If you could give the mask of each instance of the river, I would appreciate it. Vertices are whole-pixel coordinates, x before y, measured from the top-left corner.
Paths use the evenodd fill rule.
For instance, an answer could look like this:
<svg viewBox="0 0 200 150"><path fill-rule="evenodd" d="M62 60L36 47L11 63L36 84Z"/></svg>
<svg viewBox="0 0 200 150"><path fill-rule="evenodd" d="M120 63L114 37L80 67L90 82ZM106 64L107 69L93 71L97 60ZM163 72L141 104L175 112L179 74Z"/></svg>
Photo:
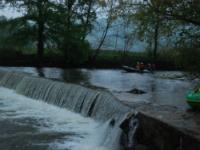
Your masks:
<svg viewBox="0 0 200 150"><path fill-rule="evenodd" d="M22 72L30 74L34 76L39 76L58 80L66 82L75 83L87 86L106 89L114 94L118 98L125 103L129 105L133 105L133 107L141 104L152 103L158 105L168 105L176 107L180 109L188 109L189 107L186 102L185 98L187 91L191 90L200 83L198 78L195 78L189 75L188 73L179 71L157 71L152 74L148 73L144 74L134 73L127 73L120 69L71 69L49 68L44 68L22 67L0 67L0 70ZM128 92L134 89L138 89L147 92L144 94L135 94Z"/></svg>
<svg viewBox="0 0 200 150"><path fill-rule="evenodd" d="M99 123L90 118L83 117L80 115L64 109L45 103L41 101L37 101L15 93L15 91L1 87L0 88L0 148L4 150L116 150L117 145L109 141L106 145L105 137L107 132L107 125Z"/></svg>
<svg viewBox="0 0 200 150"><path fill-rule="evenodd" d="M20 95L13 90L2 87L0 87L0 147L5 150L115 150L120 149L118 132L122 132L117 128L111 129L109 119L108 122L102 122L96 121L92 118L84 117L79 114L73 112L66 109L57 107L38 100ZM130 106L137 107L138 105L149 104L171 106L184 110L189 108L185 100L185 96L188 90L192 89L199 84L199 79L191 76L184 72L176 71L157 71L152 74L148 73L144 74L134 73L128 73L118 69L71 69L49 68L17 67L0 67L0 71L7 71L22 72L30 75L31 76L38 76L60 81L74 83L97 89L103 89L109 91L124 103ZM144 94L136 94L129 92L134 89L138 89L144 91ZM101 111L99 113L106 116L106 107ZM112 102L113 108L115 108L115 104ZM46 81L40 80L45 83L49 83ZM40 89L37 94L41 94ZM30 78L31 82L35 80Z"/></svg>

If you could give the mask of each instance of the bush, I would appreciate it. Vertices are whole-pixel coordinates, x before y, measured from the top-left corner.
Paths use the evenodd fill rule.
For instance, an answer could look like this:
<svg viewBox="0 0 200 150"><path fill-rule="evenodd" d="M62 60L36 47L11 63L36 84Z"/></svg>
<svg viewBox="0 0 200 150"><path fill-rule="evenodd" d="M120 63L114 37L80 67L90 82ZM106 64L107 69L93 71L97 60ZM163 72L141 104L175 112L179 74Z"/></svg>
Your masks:
<svg viewBox="0 0 200 150"><path fill-rule="evenodd" d="M199 73L200 69L200 49L194 48L183 48L181 49L177 49L176 52L175 61L177 65L182 67L183 68L190 71L196 71L194 72L198 71Z"/></svg>
<svg viewBox="0 0 200 150"><path fill-rule="evenodd" d="M3 59L10 58L14 58L19 56L22 55L22 52L19 51L13 48L9 48L9 47L6 48L0 47L0 58L5 58Z"/></svg>
<svg viewBox="0 0 200 150"><path fill-rule="evenodd" d="M90 53L90 46L88 42L82 41L74 41L76 40L72 41L73 40L69 41L66 46L62 48L67 63L70 64L76 65L81 64L87 61L89 57Z"/></svg>

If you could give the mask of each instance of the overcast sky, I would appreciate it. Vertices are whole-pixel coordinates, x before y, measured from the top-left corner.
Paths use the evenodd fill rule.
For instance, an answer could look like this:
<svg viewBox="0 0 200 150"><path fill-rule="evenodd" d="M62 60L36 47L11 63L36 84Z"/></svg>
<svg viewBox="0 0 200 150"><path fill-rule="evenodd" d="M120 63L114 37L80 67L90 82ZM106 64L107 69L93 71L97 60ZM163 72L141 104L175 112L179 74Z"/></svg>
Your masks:
<svg viewBox="0 0 200 150"><path fill-rule="evenodd" d="M0 16L4 15L5 16L9 18L12 17L16 17L21 15L21 13L20 13L15 10L11 8L3 8L5 9L0 9Z"/></svg>

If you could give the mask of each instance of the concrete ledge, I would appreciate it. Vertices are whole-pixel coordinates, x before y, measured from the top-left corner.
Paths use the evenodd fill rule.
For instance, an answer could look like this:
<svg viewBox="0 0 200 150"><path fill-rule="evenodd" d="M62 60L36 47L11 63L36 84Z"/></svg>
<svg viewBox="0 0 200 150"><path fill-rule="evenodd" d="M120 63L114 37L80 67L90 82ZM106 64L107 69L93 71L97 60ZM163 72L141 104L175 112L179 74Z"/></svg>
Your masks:
<svg viewBox="0 0 200 150"><path fill-rule="evenodd" d="M190 132L190 134L189 134L183 130L170 124L164 122L156 118L140 112L138 115L139 123L139 127L137 131L135 139L137 144L136 145L137 148L139 144L144 146L146 147L142 149L149 150L200 150L200 141L195 134Z"/></svg>

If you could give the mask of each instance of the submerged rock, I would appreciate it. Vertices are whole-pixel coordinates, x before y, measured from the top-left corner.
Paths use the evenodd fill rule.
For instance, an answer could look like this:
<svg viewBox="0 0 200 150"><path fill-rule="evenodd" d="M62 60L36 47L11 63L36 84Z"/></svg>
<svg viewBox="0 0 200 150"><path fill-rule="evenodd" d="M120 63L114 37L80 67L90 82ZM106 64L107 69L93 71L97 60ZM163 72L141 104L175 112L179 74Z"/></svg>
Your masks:
<svg viewBox="0 0 200 150"><path fill-rule="evenodd" d="M127 92L130 92L128 93L139 94L145 94L146 92L142 90L134 88L135 89L133 89Z"/></svg>

